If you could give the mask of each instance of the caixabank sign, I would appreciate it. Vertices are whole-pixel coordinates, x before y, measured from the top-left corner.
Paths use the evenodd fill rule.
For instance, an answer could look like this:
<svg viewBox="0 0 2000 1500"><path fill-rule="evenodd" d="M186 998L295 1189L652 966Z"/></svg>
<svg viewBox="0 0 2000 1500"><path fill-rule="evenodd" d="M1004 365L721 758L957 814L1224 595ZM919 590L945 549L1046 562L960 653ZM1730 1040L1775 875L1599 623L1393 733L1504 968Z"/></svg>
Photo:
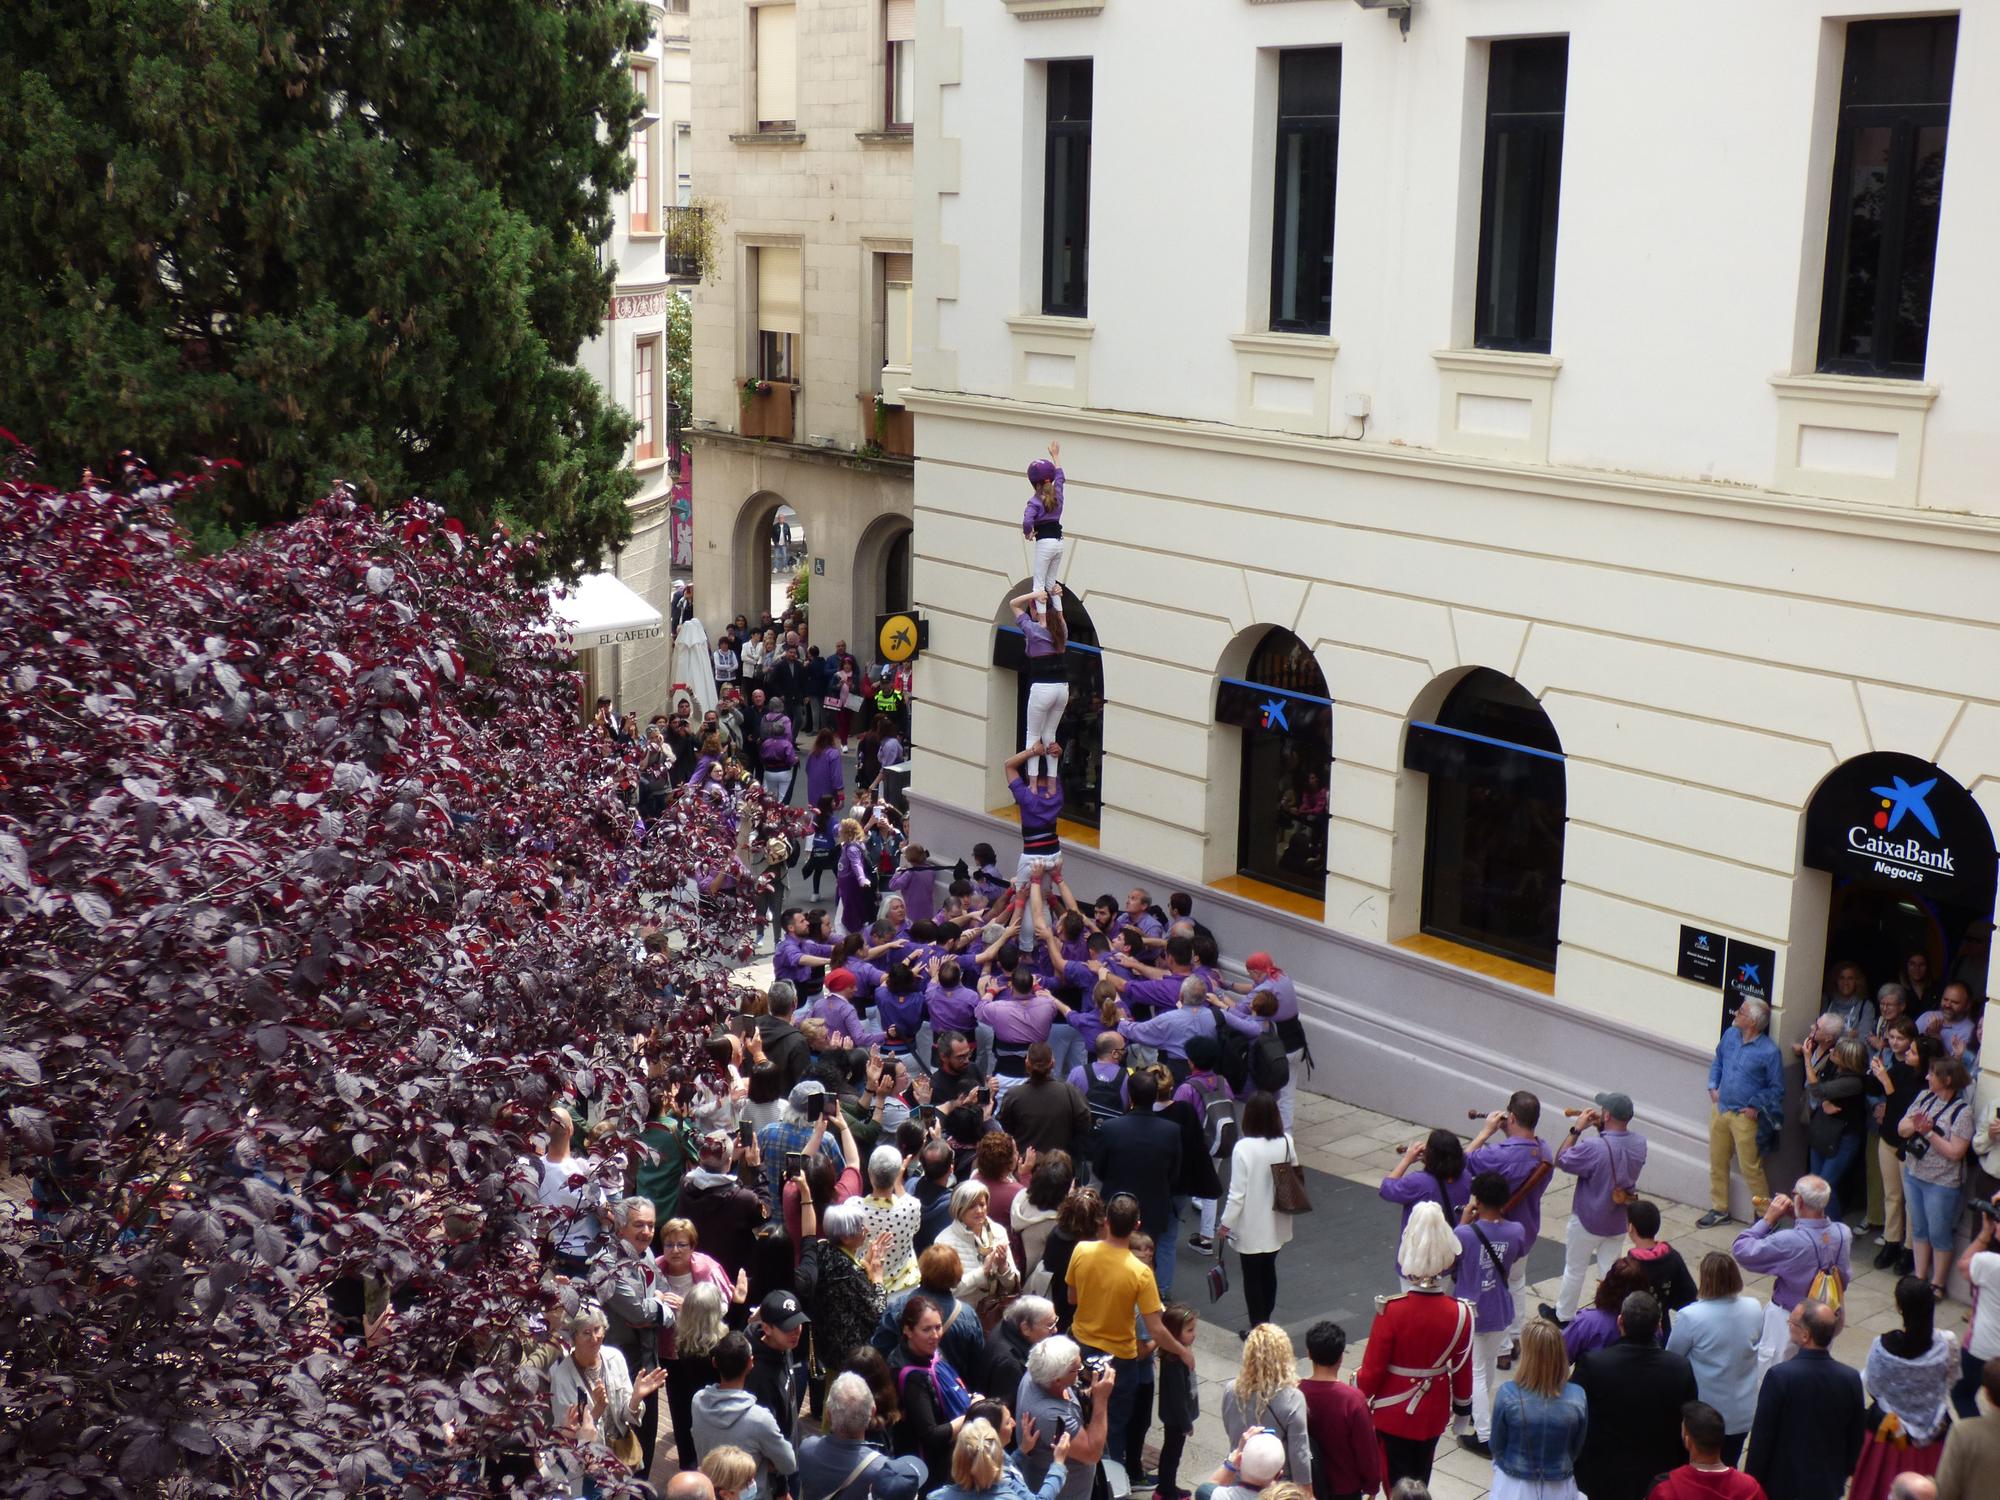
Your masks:
<svg viewBox="0 0 2000 1500"><path fill-rule="evenodd" d="M1878 753L1851 759L1833 772L1817 791L1807 814L1804 863L1836 875L1907 887L1933 900L1990 900L1994 885L1996 856L1991 830L1981 808L1960 784L1931 763L1902 754Z"/></svg>

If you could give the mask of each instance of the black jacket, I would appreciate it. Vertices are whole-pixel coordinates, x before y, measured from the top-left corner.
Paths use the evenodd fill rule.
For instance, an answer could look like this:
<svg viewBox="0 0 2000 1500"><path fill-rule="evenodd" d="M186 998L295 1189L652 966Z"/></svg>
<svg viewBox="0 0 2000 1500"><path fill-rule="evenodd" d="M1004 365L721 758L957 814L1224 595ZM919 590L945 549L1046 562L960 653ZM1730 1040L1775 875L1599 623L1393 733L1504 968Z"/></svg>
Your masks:
<svg viewBox="0 0 2000 1500"><path fill-rule="evenodd" d="M750 1267L755 1231L768 1215L768 1205L760 1190L763 1179L762 1168L743 1168L740 1181L737 1176L696 1169L684 1179L680 1203L681 1214L694 1225L702 1251L716 1260L731 1276Z"/></svg>
<svg viewBox="0 0 2000 1500"><path fill-rule="evenodd" d="M753 1320L748 1331L753 1352L753 1364L744 1386L772 1415L789 1443L797 1443L797 1419L803 1392L803 1369L790 1351L780 1350L764 1343L761 1325Z"/></svg>
<svg viewBox="0 0 2000 1500"><path fill-rule="evenodd" d="M1643 1341L1627 1340L1586 1353L1578 1359L1572 1378L1586 1393L1588 1422L1584 1446L1574 1468L1578 1487L1593 1500L1645 1500L1657 1478L1687 1461L1680 1435L1682 1405L1699 1397L1691 1364L1684 1356L1663 1350L1649 1338Z"/></svg>
<svg viewBox="0 0 2000 1500"><path fill-rule="evenodd" d="M766 1060L778 1069L781 1080L781 1092L788 1095L803 1077L812 1060L810 1045L791 1022L767 1015L757 1019Z"/></svg>
<svg viewBox="0 0 2000 1500"><path fill-rule="evenodd" d="M1776 1500L1838 1500L1858 1459L1864 1436L1865 1401L1860 1376L1855 1370L1833 1359L1829 1351L1807 1347L1767 1373L1761 1389L1743 1467Z"/></svg>
<svg viewBox="0 0 2000 1500"><path fill-rule="evenodd" d="M1118 1193L1130 1193L1140 1201L1142 1227L1157 1240L1164 1234L1171 1211L1172 1197L1182 1169L1182 1127L1172 1119L1149 1111L1143 1114L1131 1113L1099 1124L1092 1144L1091 1161L1102 1195L1107 1202Z"/></svg>
<svg viewBox="0 0 2000 1500"><path fill-rule="evenodd" d="M980 1373L979 1388L985 1395L1005 1402L1012 1410L1025 1371L1030 1345L1024 1340L1015 1324L1009 1320L1003 1320L987 1343L985 1368Z"/></svg>
<svg viewBox="0 0 2000 1500"><path fill-rule="evenodd" d="M1157 1113L1177 1124L1181 1133L1180 1171L1174 1186L1174 1195L1203 1199L1222 1198L1222 1189L1213 1158L1209 1155L1203 1124L1191 1105L1184 1101L1176 1101Z"/></svg>

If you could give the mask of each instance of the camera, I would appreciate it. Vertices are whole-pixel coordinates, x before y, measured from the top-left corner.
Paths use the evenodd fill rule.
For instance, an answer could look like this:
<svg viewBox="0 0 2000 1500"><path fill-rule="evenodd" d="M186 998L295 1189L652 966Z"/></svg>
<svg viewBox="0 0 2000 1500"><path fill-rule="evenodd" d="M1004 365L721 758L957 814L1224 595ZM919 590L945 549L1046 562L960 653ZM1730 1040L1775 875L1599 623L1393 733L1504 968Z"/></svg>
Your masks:
<svg viewBox="0 0 2000 1500"><path fill-rule="evenodd" d="M1974 1212L2000 1223L2000 1206L1987 1199L1974 1196L1969 1199L1969 1206Z"/></svg>
<svg viewBox="0 0 2000 1500"><path fill-rule="evenodd" d="M1085 1369L1091 1372L1093 1377L1101 1376L1111 1365L1111 1357L1107 1355L1085 1356L1082 1362Z"/></svg>

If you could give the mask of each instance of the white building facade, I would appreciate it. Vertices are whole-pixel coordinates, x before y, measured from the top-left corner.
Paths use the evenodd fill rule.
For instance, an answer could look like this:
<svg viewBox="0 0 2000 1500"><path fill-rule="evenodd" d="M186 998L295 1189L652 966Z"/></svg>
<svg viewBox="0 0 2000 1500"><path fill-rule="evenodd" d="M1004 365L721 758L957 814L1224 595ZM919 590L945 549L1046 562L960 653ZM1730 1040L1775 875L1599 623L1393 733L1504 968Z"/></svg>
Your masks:
<svg viewBox="0 0 2000 1500"><path fill-rule="evenodd" d="M685 297L696 270L683 251L689 238L679 231L675 217L692 213L691 70L687 0L648 4L654 27L646 47L627 58L634 86L647 107L632 131L633 184L614 200L614 230L599 254L618 271L602 330L583 346L578 363L640 424L629 456L640 486L630 502L633 535L606 567L666 616L673 582L674 487L668 355L668 299ZM587 699L603 693L645 717L667 705L672 641L664 630L656 639L596 648L586 655ZM687 521L684 499L680 521L685 555Z"/></svg>
<svg viewBox="0 0 2000 1500"><path fill-rule="evenodd" d="M695 398L694 464L695 606L713 636L738 612L754 620L771 605L773 521L789 506L806 541L811 639L825 651L842 638L866 662L878 612L908 606L911 497L910 422L897 394L909 377L911 332L911 196L916 0L692 0L695 183L699 197L719 211L717 266L694 294Z"/></svg>
<svg viewBox="0 0 2000 1500"><path fill-rule="evenodd" d="M1698 1199L1707 1183L1707 1068L1727 1004L1768 993L1789 1043L1817 1012L1828 966L1852 959L1881 984L1913 953L1986 994L2000 778L2000 304L1985 270L1999 235L2000 15L1878 0L1857 13L1799 0L1631 8L1562 0L1424 0L1405 15L1330 0L924 0L917 29L915 601L931 622L911 805L933 850L992 840L1011 861L1001 759L1019 746L1018 648L1003 603L1030 570L1020 527L1027 463L1057 439L1068 481L1066 578L1083 627L1064 732L1076 893L1184 890L1233 956L1268 948L1298 981L1318 1062L1310 1087L1442 1125L1530 1086L1553 1108L1617 1087L1637 1099L1660 1189Z"/></svg>

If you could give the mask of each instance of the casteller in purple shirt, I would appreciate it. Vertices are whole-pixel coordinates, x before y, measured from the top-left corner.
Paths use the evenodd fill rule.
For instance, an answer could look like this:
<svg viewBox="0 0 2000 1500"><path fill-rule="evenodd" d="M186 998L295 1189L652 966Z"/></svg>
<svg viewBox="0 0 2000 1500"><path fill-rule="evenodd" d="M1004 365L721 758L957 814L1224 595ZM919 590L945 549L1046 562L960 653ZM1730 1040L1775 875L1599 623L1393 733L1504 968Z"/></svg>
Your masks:
<svg viewBox="0 0 2000 1500"><path fill-rule="evenodd" d="M1503 1219L1477 1221L1477 1230L1471 1225L1460 1225L1455 1232L1462 1251L1453 1271L1458 1297L1474 1302L1476 1333L1500 1332L1510 1326L1513 1315L1512 1299L1507 1289L1508 1275L1514 1263L1527 1253L1529 1243L1521 1226ZM1493 1254L1489 1255L1479 1236L1492 1246Z"/></svg>
<svg viewBox="0 0 2000 1500"><path fill-rule="evenodd" d="M1507 1180L1510 1197L1516 1193L1542 1163L1552 1163L1552 1157L1547 1147L1539 1138L1509 1136L1489 1142L1466 1155L1466 1171L1469 1178L1487 1171L1497 1172ZM1534 1189L1522 1195L1520 1202L1507 1217L1525 1231L1527 1239L1523 1254L1532 1249L1540 1235L1542 1198L1548 1183L1548 1174L1544 1174Z"/></svg>

